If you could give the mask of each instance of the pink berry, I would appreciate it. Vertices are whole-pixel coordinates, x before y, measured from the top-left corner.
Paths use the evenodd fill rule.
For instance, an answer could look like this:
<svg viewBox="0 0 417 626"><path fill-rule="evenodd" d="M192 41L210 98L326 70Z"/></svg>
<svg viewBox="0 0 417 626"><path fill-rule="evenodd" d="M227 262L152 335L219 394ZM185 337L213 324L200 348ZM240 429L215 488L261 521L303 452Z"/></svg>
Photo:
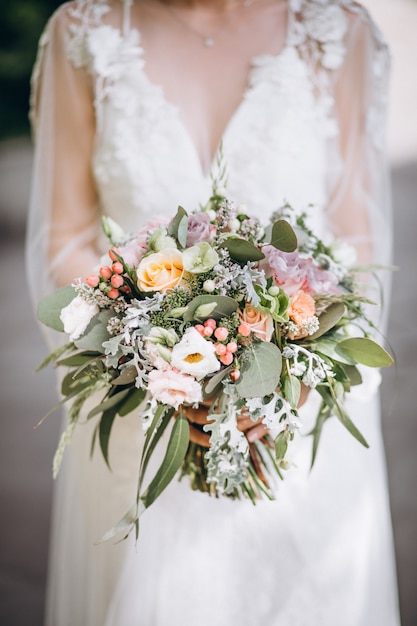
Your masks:
<svg viewBox="0 0 417 626"><path fill-rule="evenodd" d="M205 326L202 334L207 337L210 337L213 333L213 328L210 326Z"/></svg>
<svg viewBox="0 0 417 626"><path fill-rule="evenodd" d="M201 324L197 324L193 327L201 334L204 334L205 327Z"/></svg>
<svg viewBox="0 0 417 626"><path fill-rule="evenodd" d="M224 327L218 327L214 332L215 337L220 341L224 341L227 337L229 333L228 334L228 330Z"/></svg>
<svg viewBox="0 0 417 626"><path fill-rule="evenodd" d="M112 286L113 287L117 289L121 287L123 285L124 281L123 277L118 274L113 274L115 275L112 275L110 282Z"/></svg>
<svg viewBox="0 0 417 626"><path fill-rule="evenodd" d="M216 327L216 322L213 318L209 318L204 322L204 326L206 327L210 327L214 330Z"/></svg>
<svg viewBox="0 0 417 626"><path fill-rule="evenodd" d="M120 253L118 248L114 247L113 247L109 250L108 254L111 260L115 262L117 261L117 257L116 254L119 255Z"/></svg>
<svg viewBox="0 0 417 626"><path fill-rule="evenodd" d="M89 275L85 280L86 284L91 287L94 288L95 288L98 286L99 282L99 277L96 275Z"/></svg>
<svg viewBox="0 0 417 626"><path fill-rule="evenodd" d="M124 270L122 263L119 262L119 261L112 263L112 269L114 273L118 274L122 274Z"/></svg>
<svg viewBox="0 0 417 626"><path fill-rule="evenodd" d="M227 366L231 364L233 362L234 358L232 354L233 353L227 352L225 354L220 356L220 360L223 364Z"/></svg>
<svg viewBox="0 0 417 626"><path fill-rule="evenodd" d="M228 352L232 353L232 354L236 352L238 347L236 342L229 342L226 347Z"/></svg>
<svg viewBox="0 0 417 626"><path fill-rule="evenodd" d="M107 280L111 278L112 274L111 268L107 266L102 266L99 271L100 276L104 279Z"/></svg>
<svg viewBox="0 0 417 626"><path fill-rule="evenodd" d="M240 378L240 372L238 369L235 369L231 370L229 375L232 381L235 382Z"/></svg>
<svg viewBox="0 0 417 626"><path fill-rule="evenodd" d="M243 337L247 337L250 335L251 331L250 325L244 322L243 322L239 325L238 329L238 333L242 335Z"/></svg>
<svg viewBox="0 0 417 626"><path fill-rule="evenodd" d="M111 288L107 294L109 298L115 299L119 296L119 292L118 289L114 288Z"/></svg>
<svg viewBox="0 0 417 626"><path fill-rule="evenodd" d="M227 350L226 346L223 344L220 343L215 345L215 350L218 355L221 356L225 354L226 354Z"/></svg>

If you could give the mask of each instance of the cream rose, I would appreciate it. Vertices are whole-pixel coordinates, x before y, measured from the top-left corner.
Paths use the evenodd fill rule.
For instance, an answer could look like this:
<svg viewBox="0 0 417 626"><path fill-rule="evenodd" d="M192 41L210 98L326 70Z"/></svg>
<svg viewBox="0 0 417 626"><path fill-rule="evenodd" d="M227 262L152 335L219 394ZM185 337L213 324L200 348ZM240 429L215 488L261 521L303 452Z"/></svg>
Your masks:
<svg viewBox="0 0 417 626"><path fill-rule="evenodd" d="M173 407L177 410L183 404L195 404L202 401L202 393L200 384L191 376L182 374L169 367L162 371L157 369L150 372L149 377L148 390L155 399L159 402Z"/></svg>
<svg viewBox="0 0 417 626"><path fill-rule="evenodd" d="M172 248L168 248L159 252L151 254L143 258L137 269L138 283L139 290L147 292L158 291L164 292L175 287L181 280L184 272L182 255L179 250Z"/></svg>
<svg viewBox="0 0 417 626"><path fill-rule="evenodd" d="M265 341L270 341L272 336L274 327L273 324L273 320L271 316L265 313L259 311L249 304L246 304L245 309L239 311L239 317L242 322L247 323L250 327L252 332L261 339Z"/></svg>

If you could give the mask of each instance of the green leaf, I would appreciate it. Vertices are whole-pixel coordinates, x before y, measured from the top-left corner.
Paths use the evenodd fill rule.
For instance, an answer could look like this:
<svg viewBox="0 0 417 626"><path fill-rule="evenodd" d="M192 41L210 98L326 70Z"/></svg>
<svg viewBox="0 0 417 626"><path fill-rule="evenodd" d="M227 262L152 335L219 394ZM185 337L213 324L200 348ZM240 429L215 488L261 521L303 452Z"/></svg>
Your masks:
<svg viewBox="0 0 417 626"><path fill-rule="evenodd" d="M137 520L138 515L138 511L136 503L135 503L117 524L116 524L108 531L104 534L102 538L95 543L95 545L99 545L106 542L123 532L129 534Z"/></svg>
<svg viewBox="0 0 417 626"><path fill-rule="evenodd" d="M279 461L284 460L288 447L288 438L289 436L287 431L283 431L275 438L275 450L276 460Z"/></svg>
<svg viewBox="0 0 417 626"><path fill-rule="evenodd" d="M383 348L373 340L365 337L357 337L355 338L348 338L338 343L337 350L342 355L346 354L348 356L352 358L358 363L371 367L387 367L393 364L393 360L390 354Z"/></svg>
<svg viewBox="0 0 417 626"><path fill-rule="evenodd" d="M218 320L224 317L229 317L238 309L238 303L234 299L227 296L222 296L218 295L214 296L208 295L202 295L196 297L189 303L183 316L184 322L189 322L197 320L203 321L209 317ZM195 317L197 309L202 306L211 303L215 303L215 308L211 310L210 314L206 316L202 316L198 318Z"/></svg>
<svg viewBox="0 0 417 626"><path fill-rule="evenodd" d="M355 366L351 365L343 365L343 369L346 375L349 380L351 386L356 386L362 384L362 377L359 371Z"/></svg>
<svg viewBox="0 0 417 626"><path fill-rule="evenodd" d="M76 294L74 287L70 286L66 286L56 290L42 299L39 303L37 309L37 317L43 324L60 332L64 332L64 325L60 318L61 310L65 307L75 298Z"/></svg>
<svg viewBox="0 0 417 626"><path fill-rule="evenodd" d="M114 316L113 311L101 311L99 314L93 317L82 336L75 340L74 342L77 348L93 352L104 353L103 342L108 340L110 335L107 329L107 325L110 318Z"/></svg>
<svg viewBox="0 0 417 626"><path fill-rule="evenodd" d="M121 406L118 411L118 416L123 417L129 414L141 404L145 398L146 394L146 390L142 389L136 389L129 390L129 394Z"/></svg>
<svg viewBox="0 0 417 626"><path fill-rule="evenodd" d="M65 353L75 348L74 343L70 342L58 348L52 352L36 367L35 372L36 373L40 371L44 368L51 363L56 361L58 365L60 363L56 360Z"/></svg>
<svg viewBox="0 0 417 626"><path fill-rule="evenodd" d="M249 352L248 358L243 364L241 370L241 375L235 386L240 397L245 398L263 397L274 392L278 385L282 367L282 358L280 350L274 344L267 342L261 342L252 345L248 350Z"/></svg>
<svg viewBox="0 0 417 626"><path fill-rule="evenodd" d="M322 337L316 342L313 343L314 351L318 353L322 356L327 357L333 361L347 365L353 365L357 362L346 355L342 355L338 353L336 349L337 347L338 341L328 338L329 337L323 338Z"/></svg>
<svg viewBox="0 0 417 626"><path fill-rule="evenodd" d="M293 229L289 223L285 220L281 219L274 223L272 229L270 245L284 252L293 252L297 247L297 238L295 233Z"/></svg>
<svg viewBox="0 0 417 626"><path fill-rule="evenodd" d="M266 257L259 248L246 240L236 237L230 237L224 241L219 247L227 249L232 259L238 263L243 265L250 261L259 261Z"/></svg>
<svg viewBox="0 0 417 626"><path fill-rule="evenodd" d="M344 316L346 312L345 304L338 302L336 302L327 307L319 317L319 329L314 334L309 336L308 340L314 340L319 337L320 337L333 328Z"/></svg>
<svg viewBox="0 0 417 626"><path fill-rule="evenodd" d="M95 360L100 354L96 352L82 352L74 355L57 361L57 365L61 365L71 367L79 367L89 363Z"/></svg>
<svg viewBox="0 0 417 626"><path fill-rule="evenodd" d="M146 439L143 451L143 458L141 459L139 489L141 485L149 462L156 446L160 440L174 414L174 409L162 405L161 407L163 412L159 419L153 422L150 428L150 435L149 439Z"/></svg>
<svg viewBox="0 0 417 626"><path fill-rule="evenodd" d="M88 420L98 414L103 413L108 410L115 408L116 412L118 411L119 405L125 399L128 394L130 390L126 389L114 394L106 399L89 411L86 419Z"/></svg>
<svg viewBox="0 0 417 626"><path fill-rule="evenodd" d="M137 371L135 366L129 366L124 368L119 376L112 380L112 385L117 386L131 385L135 382L137 375Z"/></svg>
<svg viewBox="0 0 417 626"><path fill-rule="evenodd" d="M175 421L171 433L164 459L154 478L141 498L146 508L150 506L162 492L172 480L181 465L186 453L189 442L189 424L185 417L180 415Z"/></svg>
<svg viewBox="0 0 417 626"><path fill-rule="evenodd" d="M312 456L310 468L313 468L317 455L318 448L319 444L324 423L330 417L331 413L331 408L323 401L319 409L318 413L316 417L316 422L314 428L311 433L313 437Z"/></svg>
<svg viewBox="0 0 417 626"><path fill-rule="evenodd" d="M182 248L185 248L186 244L187 237L188 219L188 215L184 208L178 205L177 213L171 221L167 229L168 234L176 239Z"/></svg>
<svg viewBox="0 0 417 626"><path fill-rule="evenodd" d="M369 445L359 430L350 418L337 399L334 393L331 381L328 388L319 384L316 389L320 394L325 402L340 421L355 439L361 443L364 447L369 448Z"/></svg>
<svg viewBox="0 0 417 626"><path fill-rule="evenodd" d="M114 420L116 416L117 411L114 407L104 412L100 421L99 430L99 437L100 447L105 461L110 470L108 454L110 435Z"/></svg>
<svg viewBox="0 0 417 626"><path fill-rule="evenodd" d="M234 365L233 364L223 369L222 369L211 377L203 389L204 395L206 398L210 398L216 390L216 389L221 383L224 377L233 369Z"/></svg>
<svg viewBox="0 0 417 626"><path fill-rule="evenodd" d="M301 384L298 378L290 374L285 378L284 387L284 396L293 408L296 409L300 400L301 390Z"/></svg>

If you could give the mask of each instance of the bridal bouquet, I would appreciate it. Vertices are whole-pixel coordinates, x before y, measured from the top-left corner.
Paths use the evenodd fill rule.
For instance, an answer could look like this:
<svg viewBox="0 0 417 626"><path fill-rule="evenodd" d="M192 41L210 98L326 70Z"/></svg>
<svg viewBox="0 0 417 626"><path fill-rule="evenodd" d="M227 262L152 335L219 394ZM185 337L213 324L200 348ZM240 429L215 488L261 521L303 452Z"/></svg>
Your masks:
<svg viewBox="0 0 417 626"><path fill-rule="evenodd" d="M208 204L189 214L180 206L172 219L151 222L138 232L125 234L113 220L104 217L103 224L111 246L97 273L48 295L39 305L38 314L42 323L69 334L69 342L50 355L40 367L52 362L69 369L62 381L63 402L70 401L67 426L54 457L54 476L58 472L64 450L79 419L84 402L92 396L98 400L86 417L97 421L92 447L97 439L107 464L113 420L137 410L145 432L136 505L116 529L137 523L140 513L150 506L176 474L189 477L192 488L214 495L255 500L263 496L272 498L274 481L288 467L287 450L301 425L297 409L303 385L317 390L322 400L313 434L313 463L316 455L321 431L325 420L334 414L348 431L366 447L367 443L346 412L342 401L353 385L362 383L359 364L376 368L392 364L390 355L368 335L372 326L363 310L366 300L358 291L354 266L341 262L341 243L335 241L328 247L307 227L305 216L296 216L290 206L284 206L267 225L248 215L244 206L235 207L215 184ZM189 425L183 410L209 400L207 423L200 428L211 436L209 448L190 442ZM150 459L164 432L169 434L161 466L144 490L143 479ZM252 443L238 427L237 417L243 414L266 426L264 437Z"/></svg>

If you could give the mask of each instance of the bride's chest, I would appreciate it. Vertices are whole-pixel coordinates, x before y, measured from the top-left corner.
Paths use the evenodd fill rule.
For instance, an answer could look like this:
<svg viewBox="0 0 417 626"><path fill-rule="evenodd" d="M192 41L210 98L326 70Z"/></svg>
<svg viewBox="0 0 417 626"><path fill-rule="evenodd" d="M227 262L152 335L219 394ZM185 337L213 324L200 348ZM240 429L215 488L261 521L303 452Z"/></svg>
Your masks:
<svg viewBox="0 0 417 626"><path fill-rule="evenodd" d="M93 167L103 211L112 215L129 228L144 221L151 213L171 213L179 202L191 210L206 200L210 191L210 172L216 172L219 149L214 158L202 163L200 150L179 107L167 100L161 87L148 79L141 49L132 30L131 40L124 40L112 55L97 42L95 60L98 79L95 84L95 95L97 122L97 138ZM265 55L254 59L243 97L228 121L221 140L221 149L228 172L228 191L237 201L246 203L253 212L268 214L286 200L299 205L324 202L327 139L334 130L329 114L332 102L316 98L308 68L294 47L287 46L279 55Z"/></svg>

